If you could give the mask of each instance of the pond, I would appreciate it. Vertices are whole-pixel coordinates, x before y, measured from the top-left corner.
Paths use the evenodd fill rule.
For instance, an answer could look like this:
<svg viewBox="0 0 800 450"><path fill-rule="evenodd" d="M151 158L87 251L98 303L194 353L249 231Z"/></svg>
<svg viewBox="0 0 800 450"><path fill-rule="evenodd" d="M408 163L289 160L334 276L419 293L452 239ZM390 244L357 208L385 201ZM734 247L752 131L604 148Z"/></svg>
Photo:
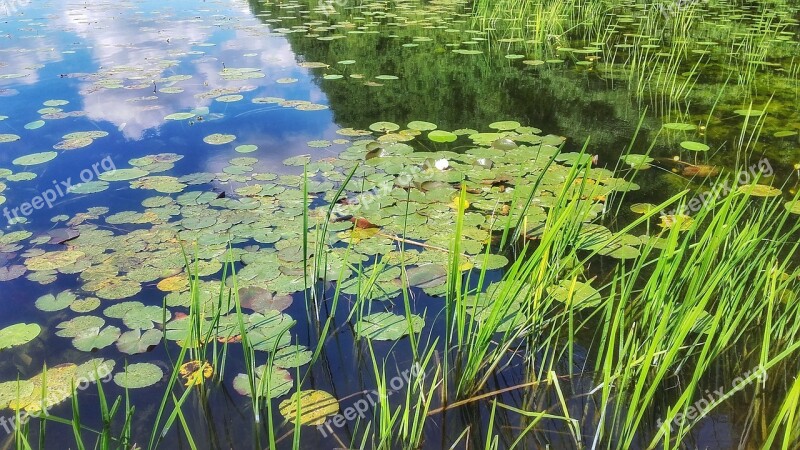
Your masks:
<svg viewBox="0 0 800 450"><path fill-rule="evenodd" d="M378 0L63 1L0 0L0 206L4 221L0 239L0 440L3 448L600 448L796 448L800 443L800 305L797 301L800 155L800 9L790 2L684 1L653 4L626 0L555 2Z"/></svg>

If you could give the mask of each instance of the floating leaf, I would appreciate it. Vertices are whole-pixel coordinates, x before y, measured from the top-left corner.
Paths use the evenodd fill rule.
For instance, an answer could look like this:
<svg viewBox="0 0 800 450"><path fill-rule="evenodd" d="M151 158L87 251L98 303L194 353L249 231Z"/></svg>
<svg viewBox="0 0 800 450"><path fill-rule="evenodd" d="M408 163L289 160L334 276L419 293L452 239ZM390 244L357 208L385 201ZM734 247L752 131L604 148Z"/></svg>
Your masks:
<svg viewBox="0 0 800 450"><path fill-rule="evenodd" d="M306 391L295 392L289 399L282 401L279 405L279 409L284 418L293 423L297 423L299 416L299 423L302 425L322 425L325 421L326 417L338 413L339 409L339 403L334 397L325 391L315 390L304 390Z"/></svg>
<svg viewBox="0 0 800 450"><path fill-rule="evenodd" d="M624 162L628 164L635 169L641 170L642 169L649 169L652 165L648 164L655 160L647 155L633 154L626 154L619 158Z"/></svg>
<svg viewBox="0 0 800 450"><path fill-rule="evenodd" d="M666 229L677 227L682 231L688 230L694 222L694 219L687 215L683 214L670 215L661 215L660 220L659 226Z"/></svg>
<svg viewBox="0 0 800 450"><path fill-rule="evenodd" d="M441 143L446 143L455 141L459 137L455 134L447 131L441 130L433 130L428 135L428 139L434 142Z"/></svg>
<svg viewBox="0 0 800 450"><path fill-rule="evenodd" d="M293 385L291 375L287 370L276 367L271 368L269 380L264 379L265 365L262 365L255 368L253 383L256 397L260 397L269 399L278 397L287 393L291 390ZM233 385L234 389L240 394L245 396L252 397L253 391L250 384L250 380L247 374L239 374L234 378Z"/></svg>
<svg viewBox="0 0 800 450"><path fill-rule="evenodd" d="M394 123L390 122L375 122L369 126L369 129L378 132L389 132L399 130L400 126Z"/></svg>
<svg viewBox="0 0 800 450"><path fill-rule="evenodd" d="M593 307L598 305L601 301L601 296L599 292L587 283L581 282L574 280L563 280L556 285L550 287L546 290L554 299L568 304L573 307L580 308Z"/></svg>
<svg viewBox="0 0 800 450"><path fill-rule="evenodd" d="M166 120L172 120L176 121L192 119L192 118L196 117L196 114L189 112L180 112L176 113L173 113L168 115L163 118Z"/></svg>
<svg viewBox="0 0 800 450"><path fill-rule="evenodd" d="M78 365L67 363L47 368L46 372L44 372L31 378L29 381L32 385L27 396L21 396L10 401L8 406L13 409L18 410L24 410L30 413L47 410L70 397L73 393L73 386L76 379Z"/></svg>
<svg viewBox="0 0 800 450"><path fill-rule="evenodd" d="M95 180L97 181L91 181L71 186L69 192L77 194L88 194L100 192L105 191L109 186L109 182L103 181Z"/></svg>
<svg viewBox="0 0 800 450"><path fill-rule="evenodd" d="M38 129L45 125L45 121L41 120L37 120L28 123L24 125L24 128L28 130L33 130Z"/></svg>
<svg viewBox="0 0 800 450"><path fill-rule="evenodd" d="M203 385L205 379L210 379L214 371L212 365L205 361L192 360L181 365L179 372L181 376L186 381L185 386L187 387Z"/></svg>
<svg viewBox="0 0 800 450"><path fill-rule="evenodd" d="M388 312L382 312L364 316L355 326L355 331L358 337L376 340L397 340L409 333L409 326L415 334L420 332L424 325L424 320L420 317L414 314L410 315L411 323L405 316L393 314Z"/></svg>
<svg viewBox="0 0 800 450"><path fill-rule="evenodd" d="M258 312L264 312L269 310L278 311L282 311L288 308L291 304L293 299L288 295L274 295L272 292L262 288L254 287L245 287L239 289L239 298L242 307Z"/></svg>
<svg viewBox="0 0 800 450"><path fill-rule="evenodd" d="M646 214L652 211L656 206L656 205L649 203L635 203L630 206L630 210L635 213L640 214Z"/></svg>
<svg viewBox="0 0 800 450"><path fill-rule="evenodd" d="M276 367L285 368L294 368L299 367L308 363L312 360L313 352L303 346L287 346L275 352L273 359L273 363Z"/></svg>
<svg viewBox="0 0 800 450"><path fill-rule="evenodd" d="M514 130L522 125L518 122L514 121L499 121L490 124L489 127L490 128L502 131L510 130Z"/></svg>
<svg viewBox="0 0 800 450"><path fill-rule="evenodd" d="M250 153L255 151L258 150L258 146L250 144L245 144L247 145L241 145L237 146L234 150L239 153Z"/></svg>
<svg viewBox="0 0 800 450"><path fill-rule="evenodd" d="M773 197L781 195L782 191L780 189L765 185L757 184L751 184L739 186L737 190L742 193L752 196L757 197Z"/></svg>
<svg viewBox="0 0 800 450"><path fill-rule="evenodd" d="M48 151L46 152L35 153L19 157L13 160L12 163L16 165L20 165L25 166L41 164L50 161L55 158L59 154L56 152Z"/></svg>
<svg viewBox="0 0 800 450"><path fill-rule="evenodd" d="M695 151L702 152L707 151L711 148L708 145L701 143L693 141L684 141L679 144L684 148L691 151Z"/></svg>
<svg viewBox="0 0 800 450"><path fill-rule="evenodd" d="M157 284L157 288L162 291L167 292L180 291L186 289L188 286L189 282L188 278L184 275L177 275L175 276L169 277L162 280Z"/></svg>
<svg viewBox="0 0 800 450"><path fill-rule="evenodd" d="M9 348L25 344L36 338L41 333L41 327L37 324L31 324L19 323L0 329L0 350Z"/></svg>
<svg viewBox="0 0 800 450"><path fill-rule="evenodd" d="M696 129L696 125L685 123L668 123L663 125L663 127L670 130L681 131L692 131Z"/></svg>
<svg viewBox="0 0 800 450"><path fill-rule="evenodd" d="M433 123L429 122L421 121L413 121L408 123L407 127L412 130L423 131L431 131L436 129L437 125Z"/></svg>
<svg viewBox="0 0 800 450"><path fill-rule="evenodd" d="M784 204L784 206L790 213L795 214L800 214L800 201L794 200Z"/></svg>
<svg viewBox="0 0 800 450"><path fill-rule="evenodd" d="M13 280L25 274L27 270L26 266L16 264L18 265L12 265L0 267L0 282Z"/></svg>
<svg viewBox="0 0 800 450"><path fill-rule="evenodd" d="M76 261L85 256L84 252L76 250L65 250L46 253L45 254L28 258L25 262L26 267L30 270L38 271L45 270L55 270L75 263Z"/></svg>
<svg viewBox="0 0 800 450"><path fill-rule="evenodd" d="M108 326L104 328L93 327L83 330L73 339L72 344L76 349L87 352L92 352L106 347L114 343L120 337L121 331L118 327Z"/></svg>
<svg viewBox="0 0 800 450"><path fill-rule="evenodd" d="M117 373L114 377L114 382L121 387L127 389L135 389L149 387L159 382L164 375L162 369L151 363L135 363L127 366L124 372Z"/></svg>
<svg viewBox="0 0 800 450"><path fill-rule="evenodd" d="M505 256L492 254L485 255L477 255L474 260L476 268L480 269L493 270L501 269L507 265L509 261Z"/></svg>
<svg viewBox="0 0 800 450"><path fill-rule="evenodd" d="M409 286L413 286L425 289L426 288L431 288L443 285L447 282L447 270L442 265L436 264L426 264L406 270L407 283Z"/></svg>
<svg viewBox="0 0 800 450"><path fill-rule="evenodd" d="M7 143L16 141L20 139L20 136L13 134L0 134L0 143Z"/></svg>
<svg viewBox="0 0 800 450"><path fill-rule="evenodd" d="M101 180L109 182L114 181L126 181L131 180L145 176L150 173L139 168L127 168L125 169L118 169L101 173L98 177Z"/></svg>
<svg viewBox="0 0 800 450"><path fill-rule="evenodd" d="M237 136L230 134L224 134L216 133L205 137L203 140L205 142L212 145L222 145L227 144L235 140Z"/></svg>
<svg viewBox="0 0 800 450"><path fill-rule="evenodd" d="M40 297L36 300L35 305L39 310L50 312L62 310L70 306L76 299L76 295L68 289L62 291L55 295L51 294L47 294Z"/></svg>
<svg viewBox="0 0 800 450"><path fill-rule="evenodd" d="M0 409L5 409L13 401L18 402L20 399L28 397L33 393L34 383L28 380L21 380L17 381L11 381L0 383Z"/></svg>

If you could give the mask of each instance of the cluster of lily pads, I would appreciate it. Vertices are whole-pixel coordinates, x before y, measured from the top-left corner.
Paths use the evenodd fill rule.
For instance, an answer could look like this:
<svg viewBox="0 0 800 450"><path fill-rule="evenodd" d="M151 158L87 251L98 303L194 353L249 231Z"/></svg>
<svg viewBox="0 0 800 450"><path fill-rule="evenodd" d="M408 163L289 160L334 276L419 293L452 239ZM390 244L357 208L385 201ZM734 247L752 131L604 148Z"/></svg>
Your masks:
<svg viewBox="0 0 800 450"><path fill-rule="evenodd" d="M0 234L6 260L13 261L6 273L45 285L65 276L78 280L81 287L42 295L34 302L39 311L71 317L56 324L55 334L85 353L114 347L122 354L132 355L148 351L165 340L193 346L188 338L189 276L200 276L197 288L202 308L201 334L232 345L242 339L234 302L219 304L219 293L233 287L220 282L222 265L232 262L239 266L236 276L248 341L256 351L275 352L272 376L285 381L263 394L274 398L289 391L291 377L286 369L309 363L312 350L292 343L290 330L295 321L283 311L291 305L292 295L307 289L309 282L303 276L340 282L342 293L376 301L393 301L405 286L416 287L435 297L444 293L452 232L459 210L463 211L462 270L503 268L509 260L501 254L484 254L494 233L522 220L531 231L542 225L573 164L588 164L584 155L558 152L564 139L512 121L494 122L485 133L470 129L446 131L429 122L415 121L405 127L389 122L375 122L368 130L342 129L337 132L350 145L335 158L290 157L283 163L307 174L281 175L254 170L256 157L236 157L219 173L193 173L181 176L152 174L169 171L183 156L172 153L142 156L79 187L84 195L117 187L150 191L138 210L112 211L107 206L93 207L71 217L62 215L53 218L58 227L38 235L24 229ZM593 185L590 195L579 199L588 211L586 227L596 236L610 230L587 222L601 213L607 194L639 188L605 169L589 168L586 181ZM410 332L406 318L387 311L363 315L355 325L356 334L367 339L395 340ZM137 374L137 382L121 382L128 388L144 387L161 379L161 369L149 363L127 366ZM37 324L17 324L0 331L14 345L31 341L41 332ZM634 236L608 248L608 255L624 258L636 256L641 240ZM144 289L161 291L167 308L165 325L162 307L135 300ZM247 395L245 373L234 379L234 388ZM522 208L536 178L541 178L529 208ZM209 142L233 150L239 148L232 135L223 142ZM420 332L425 324L424 318L413 314L413 331ZM585 284L587 307L598 293ZM462 144L463 151L439 150L435 147ZM352 175L339 197L333 196L351 171ZM212 189L212 183L226 187L224 194ZM414 146L429 147L431 151L416 151ZM184 251L193 261L187 269ZM362 283L363 277L374 279L374 283ZM403 282L402 266L409 269ZM460 202L462 185L466 201ZM310 228L304 229L304 213Z"/></svg>

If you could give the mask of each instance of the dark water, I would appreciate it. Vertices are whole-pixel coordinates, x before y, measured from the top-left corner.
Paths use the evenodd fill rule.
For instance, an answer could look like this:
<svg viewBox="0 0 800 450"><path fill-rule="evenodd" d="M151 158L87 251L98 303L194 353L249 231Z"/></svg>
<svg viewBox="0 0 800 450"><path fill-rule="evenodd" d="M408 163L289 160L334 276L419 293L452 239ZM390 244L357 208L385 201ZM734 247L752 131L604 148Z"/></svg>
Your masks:
<svg viewBox="0 0 800 450"><path fill-rule="evenodd" d="M154 193L115 185L100 193L59 195L50 206L33 210L22 224L7 224L15 209L64 181L93 180L105 169L127 167L130 159L161 153L176 153L184 157L160 175L179 176L198 172L221 173L233 157L256 157L258 169L282 175L299 175L300 169L282 164L287 157L311 153L313 161L333 157L347 147L343 144L311 149L307 141L342 139L335 131L347 127L364 129L377 120L404 124L414 120L430 121L449 131L468 127L484 131L491 121L514 120L566 138L565 151L578 151L589 138L588 152L598 155L599 165L614 168L627 145L643 154L665 119L634 97L623 83L614 83L568 62L543 69L530 67L492 51L472 56L451 53L449 45L463 42L472 25L462 6L445 16L441 7L419 16L420 23L399 27L391 17L375 17L357 9L348 16L304 13L306 6L249 1L33 2L13 0L4 5L9 14L0 18L0 117L0 134L18 134L20 140L0 144L0 167L36 174L32 180L6 181L3 224L6 231L28 230L37 235L58 226L50 220L57 215L73 216L91 207L106 206L113 212L141 209L140 203ZM75 275L59 275L55 282L39 283L22 277L4 283L0 309L0 327L23 321L42 324L43 333L32 343L3 352L0 358L0 381L36 375L43 367L101 356L115 360L119 369L126 362L154 362L168 371L170 355L160 347L148 353L126 357L110 347L91 355L73 348L69 340L52 335L56 324L75 315L67 310L49 314L33 307L37 297L69 288L80 291L81 283ZM254 427L249 400L232 390L231 379L244 368L241 351L232 345L223 377L203 401L193 398L186 418L201 448L267 448L264 425ZM303 387L324 390L343 400L342 407L352 405L376 385L366 347L353 340L352 332L342 318ZM447 448L471 425L468 441L477 448L483 445L489 408L478 402L432 419L426 448ZM716 448L730 448L738 439L737 425L747 412L721 409L697 428L696 440ZM26 168L11 163L16 157L51 150L66 134L80 131L101 131L109 134L80 149L58 151L56 159ZM144 447L165 382L131 396L137 411L132 433ZM643 189L631 194L631 200L658 202L679 184L664 171L649 171L638 180ZM769 155L775 174L791 183L797 143L779 141ZM297 342L315 348L319 330L307 323L308 310L298 294L287 314L297 319ZM408 341L377 343L373 349L400 374L411 360ZM530 448L568 448L572 443L562 424L554 423ZM554 400L533 390L500 396L512 405L551 405ZM99 422L96 391L90 389L79 394L82 416L90 427ZM310 426L302 432L303 448L333 448L341 444ZM489 381L489 391L524 382L521 367L513 367ZM54 426L48 430L46 448L65 448L72 431ZM149 305L161 305L164 295L149 282L135 299ZM251 103L257 96L309 102L312 111L274 103ZM713 148L729 145L738 128L734 125L711 137ZM234 143L212 147L202 140L213 132L236 135ZM593 416L594 404L579 397L569 404L575 415ZM351 421L335 433L346 444L360 434ZM165 448L188 448L185 437L173 431L165 439ZM255 68L260 76L229 80L230 68ZM733 167L732 158L720 150L708 157L714 164ZM673 142L656 144L654 153L669 159L675 152ZM231 193L236 184L217 180L202 187ZM204 119L164 120L167 115L192 110ZM581 393L589 389L590 380L573 379L567 391ZM507 426L518 426L519 418L505 412L497 420ZM56 110L40 111L50 99L68 101ZM233 147L250 144L259 146L253 153L237 153ZM419 291L416 304L442 302ZM303 62L324 62L331 67L309 69L298 65ZM51 410L53 415L69 416L67 402ZM242 101L215 101L220 95L243 95ZM111 382L103 386L112 397L123 392ZM797 121L796 108L785 113L785 121ZM338 317L346 317L349 303L342 301ZM346 35L346 39L318 40L317 36ZM429 330L431 336L442 335L442 323ZM348 19L346 33L332 26ZM26 125L41 119L42 127L27 130ZM644 118L638 137L631 142L643 113ZM754 151L748 162L758 161L764 155ZM342 79L323 79L324 74L343 75ZM593 425L588 419L582 425L589 434ZM384 73L398 79L375 79ZM8 264L20 263L15 254ZM293 34L275 32L295 28ZM291 446L290 437L279 445Z"/></svg>

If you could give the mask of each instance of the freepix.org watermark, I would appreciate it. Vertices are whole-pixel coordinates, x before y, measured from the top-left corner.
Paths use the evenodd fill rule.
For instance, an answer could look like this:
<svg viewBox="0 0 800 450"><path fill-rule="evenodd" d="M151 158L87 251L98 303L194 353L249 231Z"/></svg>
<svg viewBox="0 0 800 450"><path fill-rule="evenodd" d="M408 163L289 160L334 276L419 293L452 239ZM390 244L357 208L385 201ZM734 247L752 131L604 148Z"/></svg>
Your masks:
<svg viewBox="0 0 800 450"><path fill-rule="evenodd" d="M317 430L325 437L334 432L332 427L341 428L357 417L363 420L366 418L366 414L380 402L380 393L374 389L366 393L364 398L358 400L352 405L346 408L340 413L327 419L323 424L317 426ZM422 379L424 375L418 362L414 366L403 371L398 375L389 380L387 384L387 395L391 395L396 392L398 392L406 386L413 380Z"/></svg>
<svg viewBox="0 0 800 450"><path fill-rule="evenodd" d="M52 208L57 200L65 196L82 183L86 183L94 180L99 177L101 173L109 172L116 170L115 164L109 155L98 162L92 164L90 168L83 169L79 175L80 183L73 183L73 177L68 177L64 180L52 180L53 187L45 190L35 196L29 201L12 208L6 207L3 208L3 214L9 225L21 221L20 215L26 217L35 211L41 209L46 206L48 209Z"/></svg>
<svg viewBox="0 0 800 450"><path fill-rule="evenodd" d="M762 159L743 170L739 171L735 177L727 179L721 183L717 183L707 190L693 197L681 208L674 209L670 211L662 211L661 215L673 215L680 214L687 215L697 212L704 206L710 202L727 195L737 186L746 185L761 177L771 177L774 173L773 169L767 157Z"/></svg>
<svg viewBox="0 0 800 450"><path fill-rule="evenodd" d="M733 380L730 389L726 390L724 386L721 386L717 389L713 391L706 390L705 395L698 400L683 413L678 413L671 422L664 423L662 418L657 421L658 428L669 427L672 431L677 427L682 427L688 421L698 420L703 417L717 404L743 389L748 385L755 381L764 382L768 376L766 370L761 364L746 372Z"/></svg>
<svg viewBox="0 0 800 450"><path fill-rule="evenodd" d="M37 411L22 411L18 417L15 415L10 417L4 416L0 416L0 426L8 435L20 426L24 426L32 417L37 418L49 415L49 407L62 399L51 397L53 394L45 396L39 403L39 407ZM96 370L87 376L78 378L75 385L75 391L82 391L86 389L91 385L99 381L105 383L111 380L113 368L104 363L96 367Z"/></svg>

